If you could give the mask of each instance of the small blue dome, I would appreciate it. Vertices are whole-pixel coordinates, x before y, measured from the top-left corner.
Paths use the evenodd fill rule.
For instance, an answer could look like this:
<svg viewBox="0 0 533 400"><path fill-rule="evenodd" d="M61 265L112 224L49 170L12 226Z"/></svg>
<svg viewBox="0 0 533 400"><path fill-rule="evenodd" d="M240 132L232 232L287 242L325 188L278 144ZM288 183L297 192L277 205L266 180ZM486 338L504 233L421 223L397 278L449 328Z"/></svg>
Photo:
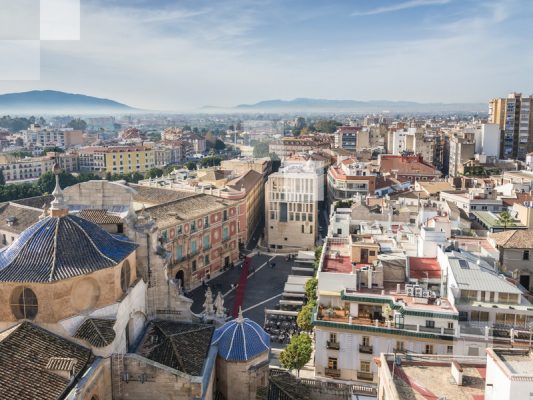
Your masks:
<svg viewBox="0 0 533 400"><path fill-rule="evenodd" d="M218 354L224 359L230 361L245 361L251 359L264 352L270 350L270 336L255 322L246 318L242 318L242 313L239 318L229 321L219 328L214 331L212 344L218 345Z"/></svg>

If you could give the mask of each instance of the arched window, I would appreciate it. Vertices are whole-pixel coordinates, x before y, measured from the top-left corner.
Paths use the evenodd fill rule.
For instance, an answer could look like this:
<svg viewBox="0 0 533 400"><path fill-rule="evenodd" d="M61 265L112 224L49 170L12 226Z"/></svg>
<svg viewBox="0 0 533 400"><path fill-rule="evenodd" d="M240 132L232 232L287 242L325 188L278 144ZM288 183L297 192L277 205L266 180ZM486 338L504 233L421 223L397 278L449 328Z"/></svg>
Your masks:
<svg viewBox="0 0 533 400"><path fill-rule="evenodd" d="M130 265L128 260L125 260L122 266L121 274L120 279L121 288L124 293L128 290L130 283L131 276Z"/></svg>
<svg viewBox="0 0 533 400"><path fill-rule="evenodd" d="M11 309L14 315L18 319L28 319L33 320L36 316L38 312L38 302L37 298L35 294L30 288L24 287L16 287L12 293L11 298Z"/></svg>

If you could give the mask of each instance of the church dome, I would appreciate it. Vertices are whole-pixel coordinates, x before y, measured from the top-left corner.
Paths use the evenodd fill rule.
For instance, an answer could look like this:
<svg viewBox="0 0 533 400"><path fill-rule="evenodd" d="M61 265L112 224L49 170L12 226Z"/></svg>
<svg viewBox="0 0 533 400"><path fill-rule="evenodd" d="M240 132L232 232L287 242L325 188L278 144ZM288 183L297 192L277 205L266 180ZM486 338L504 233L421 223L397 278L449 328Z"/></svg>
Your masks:
<svg viewBox="0 0 533 400"><path fill-rule="evenodd" d="M98 225L79 217L72 215L66 215L58 217L49 216L36 223L24 231L14 243L0 251L0 281L9 282L51 282L87 274L116 265L122 261L135 250L136 244L121 236L112 235Z"/></svg>
<svg viewBox="0 0 533 400"><path fill-rule="evenodd" d="M218 354L224 359L228 361L247 361L270 349L270 336L263 330L259 324L249 319L243 318L241 312L238 318L227 322L221 327L216 330L213 336L212 344L218 345Z"/></svg>

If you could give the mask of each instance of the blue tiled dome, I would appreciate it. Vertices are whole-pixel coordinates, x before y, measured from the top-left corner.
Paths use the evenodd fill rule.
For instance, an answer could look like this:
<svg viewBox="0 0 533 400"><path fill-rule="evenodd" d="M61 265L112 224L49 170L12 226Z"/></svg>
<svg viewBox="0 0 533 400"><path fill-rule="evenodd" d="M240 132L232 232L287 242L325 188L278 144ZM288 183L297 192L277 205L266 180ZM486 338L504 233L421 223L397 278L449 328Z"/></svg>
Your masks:
<svg viewBox="0 0 533 400"><path fill-rule="evenodd" d="M21 282L50 282L86 274L116 265L134 251L136 244L123 237L112 235L99 226L82 218L72 215L68 215L60 217L48 217L41 220L24 231L15 242L0 252L0 281Z"/></svg>
<svg viewBox="0 0 533 400"><path fill-rule="evenodd" d="M230 361L245 361L251 359L264 352L270 350L270 337L255 321L241 317L228 322L216 330L213 336L212 344L218 345L218 354L224 359Z"/></svg>

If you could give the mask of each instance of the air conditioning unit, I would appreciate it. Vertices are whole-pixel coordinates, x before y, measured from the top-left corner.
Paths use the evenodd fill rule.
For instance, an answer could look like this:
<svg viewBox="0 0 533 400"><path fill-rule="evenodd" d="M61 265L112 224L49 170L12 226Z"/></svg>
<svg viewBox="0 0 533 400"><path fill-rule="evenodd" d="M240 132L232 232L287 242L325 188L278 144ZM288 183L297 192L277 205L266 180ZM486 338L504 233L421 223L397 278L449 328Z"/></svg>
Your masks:
<svg viewBox="0 0 533 400"><path fill-rule="evenodd" d="M406 293L407 295L412 297L413 295L414 297L414 289L411 285L411 287L407 287L407 284L406 287Z"/></svg>
<svg viewBox="0 0 533 400"><path fill-rule="evenodd" d="M430 298L431 296L431 292L428 290L423 290L422 295L422 297L426 298Z"/></svg>
<svg viewBox="0 0 533 400"><path fill-rule="evenodd" d="M415 297L422 297L423 289L423 288L418 286L416 287L415 288Z"/></svg>

